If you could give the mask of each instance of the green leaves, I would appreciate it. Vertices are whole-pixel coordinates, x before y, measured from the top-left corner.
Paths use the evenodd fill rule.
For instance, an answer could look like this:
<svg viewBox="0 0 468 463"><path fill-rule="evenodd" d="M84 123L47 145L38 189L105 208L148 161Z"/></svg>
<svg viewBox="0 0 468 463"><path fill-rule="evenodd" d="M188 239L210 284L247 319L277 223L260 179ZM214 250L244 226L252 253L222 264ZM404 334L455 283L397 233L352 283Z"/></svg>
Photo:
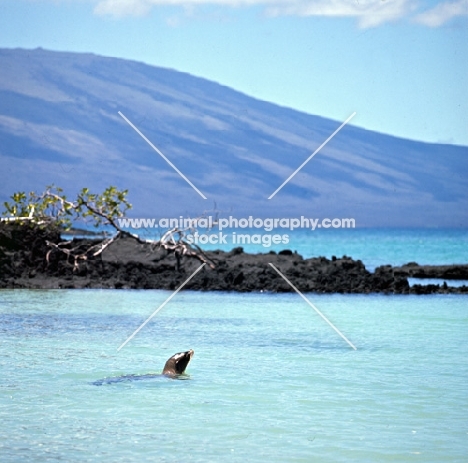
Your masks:
<svg viewBox="0 0 468 463"><path fill-rule="evenodd" d="M8 214L12 216L23 217L28 217L30 213L30 206L27 202L27 197L25 192L17 192L11 197L14 201L13 204L4 201L4 205L6 209L6 213L4 215Z"/></svg>
<svg viewBox="0 0 468 463"><path fill-rule="evenodd" d="M116 187L110 186L100 195L90 193L88 188L83 188L78 196L77 205L77 209L83 217L93 217L94 221L94 226L106 225L108 224L113 225L116 219L125 215L126 211L133 206L127 201L126 197L128 190L119 191Z"/></svg>
<svg viewBox="0 0 468 463"><path fill-rule="evenodd" d="M126 198L129 190L119 190L113 186L106 188L102 194L91 193L88 188L82 188L75 201L68 201L61 188L50 184L41 195L34 193L16 192L11 197L12 202L4 202L5 211L1 214L11 220L15 220L43 225L54 224L67 229L77 220L91 218L94 226L107 225L112 225L116 228L115 219L124 216L127 210L132 207Z"/></svg>

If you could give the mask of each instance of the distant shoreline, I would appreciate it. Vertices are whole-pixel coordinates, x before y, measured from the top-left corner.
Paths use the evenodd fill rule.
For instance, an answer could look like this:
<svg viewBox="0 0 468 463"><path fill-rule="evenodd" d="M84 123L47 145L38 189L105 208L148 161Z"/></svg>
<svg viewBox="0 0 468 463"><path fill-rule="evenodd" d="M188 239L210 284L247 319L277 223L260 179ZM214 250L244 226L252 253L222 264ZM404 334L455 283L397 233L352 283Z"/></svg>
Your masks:
<svg viewBox="0 0 468 463"><path fill-rule="evenodd" d="M361 261L345 256L338 258L317 257L305 259L300 255L289 250L259 254L245 253L241 247L228 251L204 251L213 268L207 265L183 288L188 290L252 292L290 292L295 290L270 267L270 262L302 292L365 294L372 293L395 294L468 294L468 286L450 287L450 280L468 280L468 264L456 265L419 265L413 262L399 267L388 265L377 267L373 273L369 272ZM57 242L63 240L59 233L11 224L0 224L0 288L56 289L61 288L158 289L175 290L202 264L197 258L182 256L178 267L174 254L149 244L139 243L130 237L122 237L114 242L97 257L85 260L75 270L62 254L51 256L46 241ZM86 246L97 243L96 238L84 237L81 230L76 230L78 237L69 242L74 246ZM421 284L409 285L408 278L441 279L447 283L440 284Z"/></svg>

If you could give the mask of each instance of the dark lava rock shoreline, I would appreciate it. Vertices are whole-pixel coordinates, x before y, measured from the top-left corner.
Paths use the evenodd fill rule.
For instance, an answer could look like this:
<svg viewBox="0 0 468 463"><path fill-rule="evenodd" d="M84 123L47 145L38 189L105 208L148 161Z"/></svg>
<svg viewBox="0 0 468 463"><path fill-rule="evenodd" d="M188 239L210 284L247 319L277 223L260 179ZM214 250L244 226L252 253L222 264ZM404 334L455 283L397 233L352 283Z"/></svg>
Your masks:
<svg viewBox="0 0 468 463"><path fill-rule="evenodd" d="M57 243L61 241L60 232L3 222L0 226L0 288L19 288L42 289L73 288L176 289L202 264L197 258L182 256L179 268L174 254L148 244L142 244L129 237L121 237L104 250L98 257L82 261L77 270L68 262L64 254L55 252L46 257L49 250L46 241ZM425 278L468 279L468 265L436 266L420 266L412 262L402 267L380 266L372 273L367 270L361 261L346 257L328 259L324 257L305 259L297 253L287 250L262 254L247 254L240 247L228 252L207 250L206 255L214 265L214 269L207 265L183 288L189 290L250 292L254 291L289 292L294 290L270 267L269 262L277 268L302 292L330 293L375 293L398 294L468 293L468 286L452 287L448 284L409 286L407 277ZM88 247L98 241L89 238L72 240L72 246Z"/></svg>

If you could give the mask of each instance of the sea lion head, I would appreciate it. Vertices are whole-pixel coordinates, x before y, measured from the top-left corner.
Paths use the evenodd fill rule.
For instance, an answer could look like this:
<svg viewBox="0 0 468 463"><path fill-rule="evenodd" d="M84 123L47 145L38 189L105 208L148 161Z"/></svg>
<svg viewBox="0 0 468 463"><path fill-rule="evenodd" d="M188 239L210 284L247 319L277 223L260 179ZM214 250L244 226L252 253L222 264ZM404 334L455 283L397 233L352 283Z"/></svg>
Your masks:
<svg viewBox="0 0 468 463"><path fill-rule="evenodd" d="M162 374L165 375L174 376L183 374L189 363L195 351L191 350L184 352L174 354L171 358L168 359L166 363Z"/></svg>

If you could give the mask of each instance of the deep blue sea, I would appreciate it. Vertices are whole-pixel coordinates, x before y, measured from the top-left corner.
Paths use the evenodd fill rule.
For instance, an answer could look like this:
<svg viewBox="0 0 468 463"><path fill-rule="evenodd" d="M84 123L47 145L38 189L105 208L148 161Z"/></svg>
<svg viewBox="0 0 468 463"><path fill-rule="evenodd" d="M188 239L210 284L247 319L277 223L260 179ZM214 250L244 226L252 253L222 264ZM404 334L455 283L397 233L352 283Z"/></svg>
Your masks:
<svg viewBox="0 0 468 463"><path fill-rule="evenodd" d="M0 461L5 462L247 462L466 462L468 458L468 296L457 295L407 296L306 294L310 301L358 348L354 350L296 294L253 293L249 294L180 291L120 352L118 348L172 293L162 290L1 290L0 295L0 415ZM468 263L467 231L364 231L319 233L308 239L298 237L290 248L308 257L315 255L346 255L361 259L368 266L415 261L421 263ZM177 380L161 377L96 386L91 383L102 378L133 374L159 373L168 357L191 348L196 352L187 369L188 380Z"/></svg>

